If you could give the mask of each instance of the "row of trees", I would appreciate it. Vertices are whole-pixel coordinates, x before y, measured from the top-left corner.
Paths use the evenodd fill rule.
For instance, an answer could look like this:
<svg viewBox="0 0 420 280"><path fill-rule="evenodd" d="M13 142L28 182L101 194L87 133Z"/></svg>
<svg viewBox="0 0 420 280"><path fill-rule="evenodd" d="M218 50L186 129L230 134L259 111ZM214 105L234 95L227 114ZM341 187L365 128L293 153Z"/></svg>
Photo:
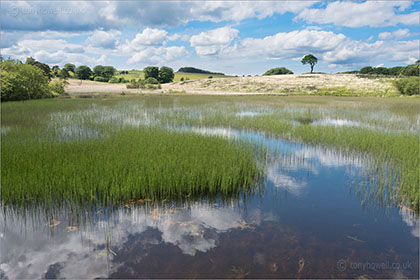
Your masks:
<svg viewBox="0 0 420 280"><path fill-rule="evenodd" d="M62 79L66 79L72 76L74 76L76 68L74 64L69 63L65 65L61 70L58 65L54 65L51 69L48 64L42 63L31 57L28 57L25 62L25 64L35 66L42 70L48 78L50 80L55 77L58 78Z"/></svg>
<svg viewBox="0 0 420 280"><path fill-rule="evenodd" d="M78 79L85 80L93 80L101 82L107 82L115 75L116 71L116 69L112 66L105 66L99 65L95 66L92 71L89 66L83 65L81 65L74 70L74 77Z"/></svg>
<svg viewBox="0 0 420 280"><path fill-rule="evenodd" d="M376 67L368 66L364 67L359 70L358 70L343 72L342 73L358 74L377 75L403 76L419 76L419 61L415 64L406 66L398 66L389 68L383 67Z"/></svg>

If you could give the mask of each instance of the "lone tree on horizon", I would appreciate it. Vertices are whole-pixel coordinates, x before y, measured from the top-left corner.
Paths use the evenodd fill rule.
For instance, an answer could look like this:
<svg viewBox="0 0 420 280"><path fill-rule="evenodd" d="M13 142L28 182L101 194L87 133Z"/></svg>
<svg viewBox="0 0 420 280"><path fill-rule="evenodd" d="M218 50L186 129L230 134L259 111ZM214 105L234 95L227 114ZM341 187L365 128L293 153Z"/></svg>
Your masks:
<svg viewBox="0 0 420 280"><path fill-rule="evenodd" d="M313 73L313 69L318 60L314 55L311 54L307 54L309 55L304 56L301 61L303 65L304 64L310 64L311 68L311 72L309 73Z"/></svg>

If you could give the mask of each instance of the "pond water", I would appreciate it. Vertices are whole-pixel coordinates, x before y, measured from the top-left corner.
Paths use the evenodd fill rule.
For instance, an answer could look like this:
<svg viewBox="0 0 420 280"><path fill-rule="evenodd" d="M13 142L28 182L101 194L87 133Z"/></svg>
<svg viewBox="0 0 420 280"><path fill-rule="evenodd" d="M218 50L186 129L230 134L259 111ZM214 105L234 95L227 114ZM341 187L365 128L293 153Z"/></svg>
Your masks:
<svg viewBox="0 0 420 280"><path fill-rule="evenodd" d="M265 169L264 186L261 192L241 198L192 201L181 203L169 202L158 204L148 201L115 209L98 209L94 212L76 214L66 210L56 212L53 219L45 212L19 214L10 209L0 212L0 237L2 250L0 269L1 279L64 278L278 278L355 278L360 277L383 278L419 278L419 217L406 208L399 208L393 205L378 205L378 201L362 199L358 186L369 184L368 159L357 155L347 155L335 150L289 142L257 133L224 128L193 127L189 129L198 133L238 138L264 145L269 151ZM66 128L58 132L64 137L71 135L73 131L81 128ZM81 137L98 137L100 133L91 131ZM245 111L244 116L253 115Z"/></svg>

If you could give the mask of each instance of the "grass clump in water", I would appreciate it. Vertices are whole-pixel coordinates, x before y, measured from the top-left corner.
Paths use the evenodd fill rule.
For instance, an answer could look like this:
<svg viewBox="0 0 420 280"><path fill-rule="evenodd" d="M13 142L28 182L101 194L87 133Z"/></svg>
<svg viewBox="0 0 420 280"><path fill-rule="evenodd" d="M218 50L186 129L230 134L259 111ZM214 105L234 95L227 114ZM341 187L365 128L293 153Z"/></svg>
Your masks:
<svg viewBox="0 0 420 280"><path fill-rule="evenodd" d="M251 191L258 179L260 174L252 147L239 143L231 143L225 139L186 133L169 132L164 130L145 128L127 128L113 132L101 139L75 139L67 141L51 141L35 139L17 140L20 135L11 133L2 139L2 177L1 200L6 205L40 205L47 204L53 206L64 202L77 203L99 203L103 205L114 205L144 198L155 199L192 197L203 195L236 195L243 191Z"/></svg>

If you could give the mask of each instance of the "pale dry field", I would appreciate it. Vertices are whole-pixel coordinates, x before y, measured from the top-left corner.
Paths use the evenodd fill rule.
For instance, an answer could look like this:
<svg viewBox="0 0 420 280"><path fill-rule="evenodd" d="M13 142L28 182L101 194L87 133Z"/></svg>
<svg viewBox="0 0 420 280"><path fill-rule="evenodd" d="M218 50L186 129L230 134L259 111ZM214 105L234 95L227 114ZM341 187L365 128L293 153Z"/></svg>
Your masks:
<svg viewBox="0 0 420 280"><path fill-rule="evenodd" d="M172 93L184 93L210 95L246 95L269 94L283 95L304 94L338 94L343 93L353 95L393 95L397 93L392 83L393 78L365 78L352 74L305 74L303 75L284 75L268 76L246 77L236 77L212 79L205 79L162 84L162 89L150 90L152 89L127 89L125 84L113 84L90 81L69 80L70 83L66 90L69 94L91 94L95 93L102 94L106 93L115 94L134 94L155 93L159 94Z"/></svg>
<svg viewBox="0 0 420 280"><path fill-rule="evenodd" d="M381 95L395 94L396 90L392 84L393 78L382 78L372 79L359 77L353 74L305 74L303 75L284 75L268 76L246 77L239 77L212 79L205 79L193 81L186 81L162 85L162 89L168 89L180 91L193 91L197 92L201 91L210 92L208 91L225 92L236 92L251 93L255 92L262 93L281 93L285 94L304 93L316 93L321 91L342 90L358 93Z"/></svg>
<svg viewBox="0 0 420 280"><path fill-rule="evenodd" d="M84 80L69 79L69 84L66 88L66 92L70 94L80 94L103 93L111 93L115 94L128 93L139 93L139 89L127 89L125 84L115 84L99 82Z"/></svg>

